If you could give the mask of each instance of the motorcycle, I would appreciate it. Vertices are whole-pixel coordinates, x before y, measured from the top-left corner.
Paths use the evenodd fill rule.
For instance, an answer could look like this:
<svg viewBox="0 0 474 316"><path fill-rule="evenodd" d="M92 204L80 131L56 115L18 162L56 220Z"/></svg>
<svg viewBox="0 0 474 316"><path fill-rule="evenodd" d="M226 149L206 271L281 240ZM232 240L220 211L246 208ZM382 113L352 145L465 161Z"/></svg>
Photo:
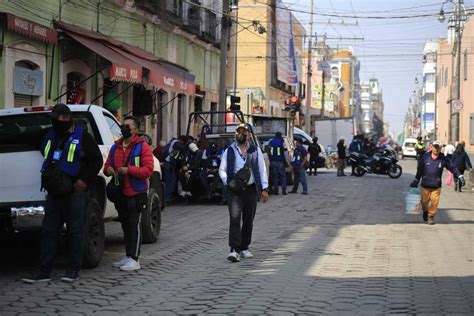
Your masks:
<svg viewBox="0 0 474 316"><path fill-rule="evenodd" d="M361 177L366 173L371 174L387 175L393 179L399 178L402 174L402 168L398 163L397 165L398 160L396 156L395 152L388 149L384 149L383 151L376 152L371 158L366 155L361 153L355 153L355 152L350 155L350 161L355 165L354 172L356 176Z"/></svg>

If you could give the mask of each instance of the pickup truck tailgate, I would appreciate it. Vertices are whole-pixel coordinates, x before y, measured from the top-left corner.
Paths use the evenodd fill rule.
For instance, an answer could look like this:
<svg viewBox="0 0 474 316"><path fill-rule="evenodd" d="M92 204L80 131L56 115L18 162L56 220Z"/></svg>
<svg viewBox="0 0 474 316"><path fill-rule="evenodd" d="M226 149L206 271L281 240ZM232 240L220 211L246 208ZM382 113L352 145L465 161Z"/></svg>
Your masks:
<svg viewBox="0 0 474 316"><path fill-rule="evenodd" d="M22 202L35 201L41 201L45 200L45 193L40 191L41 183L41 177L40 172L43 160L41 153L38 151L19 151L21 152L4 153L0 153L0 203Z"/></svg>

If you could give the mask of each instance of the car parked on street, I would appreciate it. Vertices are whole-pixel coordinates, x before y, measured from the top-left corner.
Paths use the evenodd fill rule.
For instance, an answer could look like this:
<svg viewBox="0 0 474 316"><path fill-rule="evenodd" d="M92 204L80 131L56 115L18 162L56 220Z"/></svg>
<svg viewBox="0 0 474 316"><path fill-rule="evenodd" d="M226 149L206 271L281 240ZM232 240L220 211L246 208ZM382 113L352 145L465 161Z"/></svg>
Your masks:
<svg viewBox="0 0 474 316"><path fill-rule="evenodd" d="M34 107L14 108L0 110L0 179L0 238L14 238L18 233L29 232L39 232L41 228L45 210L46 192L41 190L41 170L43 159L40 151L40 147L44 137L51 127L49 113L53 106L32 106ZM113 204L106 199L106 185L110 179L101 172L97 176L97 181L91 189L86 222L83 264L84 268L92 268L98 265L102 257L105 243L105 235L104 222L117 219L118 215ZM111 113L101 107L93 105L70 105L75 124L79 125L87 130L93 136L101 151L105 162L113 142L121 137L120 124ZM148 197L148 206L143 214L141 223L143 241L147 243L153 243L157 241L161 227L161 212L164 207L163 191L164 187L161 178L161 171L159 162L155 160L153 175L150 180L150 189Z"/></svg>
<svg viewBox="0 0 474 316"><path fill-rule="evenodd" d="M413 138L406 138L403 143L402 148L402 159L406 158L404 157L409 157L416 158L416 153L415 146L417 142L417 139Z"/></svg>

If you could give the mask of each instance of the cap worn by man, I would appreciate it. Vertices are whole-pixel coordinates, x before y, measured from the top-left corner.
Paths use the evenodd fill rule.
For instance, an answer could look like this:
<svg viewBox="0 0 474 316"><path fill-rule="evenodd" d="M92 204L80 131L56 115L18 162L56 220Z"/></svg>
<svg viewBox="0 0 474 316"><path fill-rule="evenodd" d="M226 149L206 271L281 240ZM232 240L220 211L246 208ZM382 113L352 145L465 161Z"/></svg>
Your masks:
<svg viewBox="0 0 474 316"><path fill-rule="evenodd" d="M248 131L249 129L247 125L243 123L242 123L238 125L236 129L236 131L239 131L239 129L244 129Z"/></svg>
<svg viewBox="0 0 474 316"><path fill-rule="evenodd" d="M439 148L441 147L441 142L437 140L435 141L433 141L432 145Z"/></svg>
<svg viewBox="0 0 474 316"><path fill-rule="evenodd" d="M64 104L60 103L54 106L51 113L49 114L51 118L56 119L60 116L63 115L71 115L72 113L72 112L68 106Z"/></svg>

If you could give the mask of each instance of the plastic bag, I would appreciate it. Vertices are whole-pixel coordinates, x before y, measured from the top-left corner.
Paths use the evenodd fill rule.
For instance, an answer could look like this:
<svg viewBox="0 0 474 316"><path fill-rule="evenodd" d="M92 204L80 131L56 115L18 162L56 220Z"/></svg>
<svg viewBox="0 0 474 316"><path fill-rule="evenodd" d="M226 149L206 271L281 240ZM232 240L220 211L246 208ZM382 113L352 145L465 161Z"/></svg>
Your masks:
<svg viewBox="0 0 474 316"><path fill-rule="evenodd" d="M453 174L450 172L449 171L446 179L446 185L448 186L452 186L453 184Z"/></svg>
<svg viewBox="0 0 474 316"><path fill-rule="evenodd" d="M421 193L420 189L416 188L412 188L406 195L405 200L406 207L405 208L405 213L408 214L421 214Z"/></svg>

